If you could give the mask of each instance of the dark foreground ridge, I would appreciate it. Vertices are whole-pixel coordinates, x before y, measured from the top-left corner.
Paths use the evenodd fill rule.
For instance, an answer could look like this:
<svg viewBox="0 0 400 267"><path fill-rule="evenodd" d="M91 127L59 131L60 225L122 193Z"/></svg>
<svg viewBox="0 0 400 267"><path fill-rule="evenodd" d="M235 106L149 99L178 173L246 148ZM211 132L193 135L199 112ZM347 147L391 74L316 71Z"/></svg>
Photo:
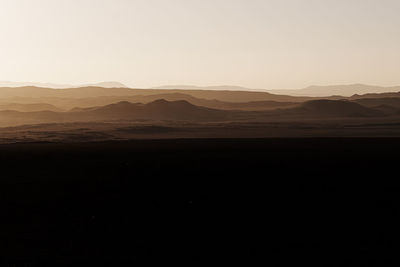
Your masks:
<svg viewBox="0 0 400 267"><path fill-rule="evenodd" d="M63 144L55 143L0 145L0 158L2 174L0 182L0 262L0 266L130 266L136 263L142 264L167 263L191 265L233 262L249 265L262 262L274 266L311 266L365 266L371 262L378 266L395 265L391 256L399 251L399 217L398 152L400 148L400 139L342 138L332 139L195 139Z"/></svg>

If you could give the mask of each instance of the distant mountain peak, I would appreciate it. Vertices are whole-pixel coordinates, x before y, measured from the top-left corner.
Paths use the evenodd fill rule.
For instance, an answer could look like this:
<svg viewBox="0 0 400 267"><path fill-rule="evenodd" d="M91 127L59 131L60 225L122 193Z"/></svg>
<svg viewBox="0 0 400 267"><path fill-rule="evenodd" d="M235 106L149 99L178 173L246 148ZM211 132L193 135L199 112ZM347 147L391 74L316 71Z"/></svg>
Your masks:
<svg viewBox="0 0 400 267"><path fill-rule="evenodd" d="M313 113L313 114L322 116L326 115L336 117L364 117L381 115L379 111L368 108L357 103L346 100L334 100L320 99L318 100L314 100L305 102L301 105L304 110Z"/></svg>
<svg viewBox="0 0 400 267"><path fill-rule="evenodd" d="M87 86L91 86L107 88L127 88L127 86L119 82L113 81L107 81L106 82L102 82L91 84L87 84L82 86L84 87Z"/></svg>
<svg viewBox="0 0 400 267"><path fill-rule="evenodd" d="M164 99L158 99L156 100L149 103L150 104L155 104L153 105L162 104L167 104L171 102Z"/></svg>
<svg viewBox="0 0 400 267"><path fill-rule="evenodd" d="M168 85L164 86L154 87L150 89L156 89L175 90L173 89L180 90L202 90L231 91L256 91L265 92L265 90L263 89L255 89L238 86L231 85L227 85L207 86L203 86L183 85Z"/></svg>
<svg viewBox="0 0 400 267"><path fill-rule="evenodd" d="M108 81L96 83L84 84L80 85L62 84L49 83L31 82L20 82L4 81L0 81L0 87L37 87L43 88L62 89L72 88L89 87L93 87L114 88L127 88L127 86L119 82L115 81Z"/></svg>
<svg viewBox="0 0 400 267"><path fill-rule="evenodd" d="M168 101L164 99L159 99L157 100L156 100L147 104L149 106L158 106L163 107L167 106L180 108L193 107L198 107L185 100L182 100Z"/></svg>
<svg viewBox="0 0 400 267"><path fill-rule="evenodd" d="M114 104L110 104L113 105L115 105L124 106L130 105L134 104L128 101L120 101Z"/></svg>
<svg viewBox="0 0 400 267"><path fill-rule="evenodd" d="M324 86L317 85L313 85L302 89L286 90L268 90L268 92L275 94L282 94L296 96L326 97L331 96L338 96L349 97L355 95L355 94L360 95L372 93L377 93L396 92L400 90L399 86L390 87L386 87L370 85L359 83L353 83L355 84L329 85L322 85Z"/></svg>

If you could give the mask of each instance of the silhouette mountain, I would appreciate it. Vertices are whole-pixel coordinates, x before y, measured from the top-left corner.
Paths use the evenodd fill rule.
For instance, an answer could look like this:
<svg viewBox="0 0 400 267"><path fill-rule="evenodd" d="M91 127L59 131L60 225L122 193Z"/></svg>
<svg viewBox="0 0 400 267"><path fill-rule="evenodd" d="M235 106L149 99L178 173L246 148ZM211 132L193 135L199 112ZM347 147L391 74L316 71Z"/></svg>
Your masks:
<svg viewBox="0 0 400 267"><path fill-rule="evenodd" d="M384 112L388 114L398 114L400 111L400 98L398 97L390 97L386 98L364 98L352 100L352 102L354 102L367 107L372 108L383 111Z"/></svg>
<svg viewBox="0 0 400 267"><path fill-rule="evenodd" d="M0 104L0 110L10 110L24 112L28 112L47 111L52 111L59 112L63 111L63 110L53 105L45 103L36 103L28 104L12 103L9 103L5 104Z"/></svg>
<svg viewBox="0 0 400 267"><path fill-rule="evenodd" d="M170 101L184 100L194 105L206 107L214 109L223 109L230 110L234 109L241 110L264 110L282 107L292 106L297 103L291 102L265 101L236 102L230 102L222 101L214 99L214 100L199 98L194 97L188 94L180 93L166 93L164 94L160 94L144 96L136 96L125 98L130 102L135 102L148 103L154 101L158 99L164 99Z"/></svg>
<svg viewBox="0 0 400 267"><path fill-rule="evenodd" d="M324 97L331 96L342 96L349 97L356 94L361 95L363 94L376 93L397 92L400 91L400 86L388 87L376 86L361 84L352 84L348 85L341 85L319 86L310 86L306 88L302 89L292 90L268 90L268 92L275 94L282 94L296 96Z"/></svg>
<svg viewBox="0 0 400 267"><path fill-rule="evenodd" d="M29 82L20 82L4 81L0 81L0 87L7 87L11 88L18 87L35 87L50 88L57 89L72 88L75 86L68 84L61 84L49 83Z"/></svg>
<svg viewBox="0 0 400 267"><path fill-rule="evenodd" d="M163 99L157 100L147 104L135 103L124 101L100 107L81 110L75 110L75 112L80 112L79 116L107 119L141 119L164 120L187 120L200 121L205 120L209 121L222 120L227 118L229 113L219 110L196 106L184 100L174 101L167 101Z"/></svg>
<svg viewBox="0 0 400 267"><path fill-rule="evenodd" d="M26 97L37 98L49 97L68 98L85 98L89 97L120 96L147 96L161 94L170 94L181 93L189 95L196 98L200 98L210 100L217 100L227 102L238 102L261 101L294 102L301 102L313 99L309 97L299 97L280 95L275 95L270 93L264 92L232 91L200 90L174 90L152 89L141 89L119 88L89 87L71 88L60 90L49 88L35 87L29 86L27 87L4 87L0 88L0 98Z"/></svg>
<svg viewBox="0 0 400 267"><path fill-rule="evenodd" d="M194 97L188 94L178 93L166 93L162 94L146 95L122 96L109 96L87 97L78 98L64 97L48 97L44 98L32 97L12 97L7 99L7 103L32 104L39 104L44 101L65 110L70 110L74 108L84 108L98 106L103 106L123 101L127 101L133 103L144 103L144 104L152 102L158 99L163 99L170 101L185 100L194 105L206 107L214 109L237 110L268 110L270 109L287 107L296 105L296 102L264 101L236 102L231 102L199 98Z"/></svg>
<svg viewBox="0 0 400 267"><path fill-rule="evenodd" d="M284 101L299 102L309 100L316 98L335 96L350 97L360 97L367 94L378 94L400 92L400 86L386 87L360 84L342 85L320 86L310 86L306 88L293 90L274 90L254 89L237 86L213 86L205 87L185 85L162 86L149 89L128 89L124 84L117 82L104 82L74 86L76 85L72 85L43 83L36 83L0 82L0 97L24 96L29 97L40 97L44 96L49 97L61 96L70 97L90 97L124 95L128 96L137 95L149 95L171 93L181 93L188 94L194 97L212 100L216 99L221 101L236 102L263 101L275 101L286 102ZM57 93L48 90L50 89L64 89ZM105 91L99 89L113 89L115 90ZM375 96L363 96L366 97L377 97ZM116 90L114 89L127 89L125 90ZM92 94L87 94L88 91Z"/></svg>
<svg viewBox="0 0 400 267"><path fill-rule="evenodd" d="M364 117L379 116L384 115L380 111L360 105L360 104L348 101L342 100L315 100L311 101L304 102L299 108L294 109L297 113L304 115L310 115L314 117L323 117L327 116L332 117Z"/></svg>
<svg viewBox="0 0 400 267"><path fill-rule="evenodd" d="M354 95L349 98L349 99L353 100L371 98L375 99L380 98L400 98L400 91L398 92L378 93L370 93L361 95L357 94Z"/></svg>
<svg viewBox="0 0 400 267"><path fill-rule="evenodd" d="M158 100L147 104L135 103L124 101L104 106L80 109L74 109L73 111L65 112L40 111L38 112L23 112L7 110L5 111L0 111L0 122L2 126L10 126L27 124L50 123L79 122L109 121L130 120L153 120L158 121L162 120L181 121L222 121L227 120L231 117L231 112L206 108L193 105L186 101L174 101L170 102L165 100Z"/></svg>
<svg viewBox="0 0 400 267"><path fill-rule="evenodd" d="M52 97L75 98L91 97L108 96L124 96L135 95L138 93L134 90L126 88L115 88L93 87L92 86L75 88L70 88L59 90L48 88L28 86L26 87L4 87L0 88L0 98L23 97L31 97L35 98Z"/></svg>
<svg viewBox="0 0 400 267"><path fill-rule="evenodd" d="M127 86L119 82L113 81L109 81L107 82L102 82L90 84L87 84L76 86L73 87L95 87L112 88L127 88Z"/></svg>
<svg viewBox="0 0 400 267"><path fill-rule="evenodd" d="M392 106L398 108L400 108L400 97L393 97L389 98L364 98L360 99L352 100L352 102L355 102L364 106L373 108L379 106L383 105Z"/></svg>
<svg viewBox="0 0 400 267"><path fill-rule="evenodd" d="M24 82L18 82L4 81L0 81L0 87L31 87L31 86L35 87L39 87L56 89L60 89L75 88L92 86L96 87L111 88L126 88L126 87L123 83L113 81L105 82L94 83L81 85L61 84L50 83L46 83Z"/></svg>
<svg viewBox="0 0 400 267"><path fill-rule="evenodd" d="M215 86L203 86L183 85L167 85L165 86L154 87L150 89L161 89L172 90L176 89L183 90L205 90L234 91L255 91L264 92L267 90L261 89L255 89L238 86L229 85Z"/></svg>
<svg viewBox="0 0 400 267"><path fill-rule="evenodd" d="M343 100L317 100L309 101L299 104L295 107L281 108L272 110L256 111L247 111L225 110L213 109L194 105L185 100L169 101L160 99L146 104L123 101L108 105L86 108L76 108L68 112L39 111L37 112L0 111L0 125L5 126L11 126L27 124L52 123L75 122L121 121L147 120L152 121L164 121L212 122L247 121L276 121L281 119L288 120L314 119L321 120L328 118L359 118L385 116L389 113L394 114L399 114L391 107L383 104L374 108L367 107L354 102Z"/></svg>

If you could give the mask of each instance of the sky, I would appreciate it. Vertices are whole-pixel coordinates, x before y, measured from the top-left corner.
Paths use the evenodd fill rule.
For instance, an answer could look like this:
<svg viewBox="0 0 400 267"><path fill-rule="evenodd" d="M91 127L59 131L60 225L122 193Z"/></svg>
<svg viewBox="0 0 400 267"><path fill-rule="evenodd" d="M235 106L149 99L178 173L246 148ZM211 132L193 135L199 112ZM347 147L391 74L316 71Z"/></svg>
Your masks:
<svg viewBox="0 0 400 267"><path fill-rule="evenodd" d="M135 88L147 88L152 86L187 84L204 86L217 85L235 85L253 88L276 89L302 88L311 85L362 83L385 86L400 85L400 0L394 0L0 0L0 81L42 82L78 84L107 81L118 81Z"/></svg>

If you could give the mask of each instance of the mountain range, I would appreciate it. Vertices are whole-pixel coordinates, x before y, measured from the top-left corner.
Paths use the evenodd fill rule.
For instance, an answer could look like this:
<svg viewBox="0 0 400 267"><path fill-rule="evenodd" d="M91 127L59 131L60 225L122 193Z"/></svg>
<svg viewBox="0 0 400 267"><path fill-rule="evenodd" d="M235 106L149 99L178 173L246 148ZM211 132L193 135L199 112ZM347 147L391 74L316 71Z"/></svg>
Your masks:
<svg viewBox="0 0 400 267"><path fill-rule="evenodd" d="M184 100L170 101L160 99L146 104L123 101L108 105L88 108L77 108L64 112L46 110L40 111L27 111L23 112L14 110L6 110L0 111L0 124L3 126L13 126L27 124L52 123L79 122L148 121L169 121L204 122L261 121L262 122L271 121L296 121L313 119L324 120L331 118L367 118L400 115L400 108L386 109L387 110L364 106L358 103L345 100L315 100L299 103L295 106L270 110L251 111L237 110L227 110L213 109L194 105Z"/></svg>
<svg viewBox="0 0 400 267"><path fill-rule="evenodd" d="M128 87L119 82L112 81L87 84L78 85L64 84L46 83L24 82L23 82L22 82L0 81L0 87L27 87L31 86L36 87L40 87L58 89L76 88L83 87L87 87L91 86L107 88L124 88Z"/></svg>
<svg viewBox="0 0 400 267"><path fill-rule="evenodd" d="M260 92L268 92L277 95L302 96L305 97L321 97L338 96L349 97L355 95L359 95L379 93L383 93L400 92L400 86L394 86L388 87L360 84L345 84L343 85L337 85L319 86L315 85L300 89L271 89L249 88L245 87L228 85L216 86L205 86L183 85L168 85L150 88L146 90L182 90L205 91L223 91ZM128 88L127 86L119 82L114 81L77 85L64 84L44 83L18 82L0 81L0 87L7 87L11 88L20 87L36 87L58 89L83 88L88 87L117 88Z"/></svg>
<svg viewBox="0 0 400 267"><path fill-rule="evenodd" d="M76 98L114 96L146 96L158 94L184 93L197 98L201 98L211 100L216 100L232 102L265 101L288 101L299 102L310 99L310 97L298 97L283 95L277 95L265 92L233 91L201 90L185 90L177 89L173 90L159 89L142 89L120 88L108 88L91 86L75 88L70 88L59 90L48 88L29 86L23 87L0 87L0 100L15 97L47 98L51 97L66 98Z"/></svg>
<svg viewBox="0 0 400 267"><path fill-rule="evenodd" d="M302 89L292 90L268 90L268 92L278 94L286 94L296 96L309 96L316 97L339 96L343 96L347 97L355 95L360 95L373 93L377 93L400 92L400 86L384 87L380 86L376 86L361 84L351 84L349 85L341 85L319 86L310 86L306 88Z"/></svg>
<svg viewBox="0 0 400 267"><path fill-rule="evenodd" d="M357 94L381 93L392 92L400 92L400 86L385 87L381 86L377 86L361 84L350 84L348 85L340 85L318 86L315 85L300 89L253 89L244 87L236 86L211 86L205 87L186 85L175 85L163 86L152 88L155 89L165 89L169 90L173 89L188 90L208 90L243 91L247 91L268 92L274 94L297 96L319 97L340 96L348 97Z"/></svg>
<svg viewBox="0 0 400 267"><path fill-rule="evenodd" d="M27 86L23 87L6 87L0 88L0 126L9 126L29 124L75 122L124 121L174 121L199 122L215 122L250 121L254 122L319 120L324 121L334 118L356 118L361 120L365 118L394 118L400 115L400 93L379 93L360 95L353 95L349 97L338 96L320 97L306 97L300 96L278 95L267 92L216 90L151 89L109 88L91 86L87 87L60 89Z"/></svg>
<svg viewBox="0 0 400 267"><path fill-rule="evenodd" d="M171 90L175 89L184 90L209 90L230 91L257 91L264 92L267 90L261 89L255 89L238 86L227 85L217 86L203 86L183 85L167 85L165 86L153 87L150 89L160 89Z"/></svg>

